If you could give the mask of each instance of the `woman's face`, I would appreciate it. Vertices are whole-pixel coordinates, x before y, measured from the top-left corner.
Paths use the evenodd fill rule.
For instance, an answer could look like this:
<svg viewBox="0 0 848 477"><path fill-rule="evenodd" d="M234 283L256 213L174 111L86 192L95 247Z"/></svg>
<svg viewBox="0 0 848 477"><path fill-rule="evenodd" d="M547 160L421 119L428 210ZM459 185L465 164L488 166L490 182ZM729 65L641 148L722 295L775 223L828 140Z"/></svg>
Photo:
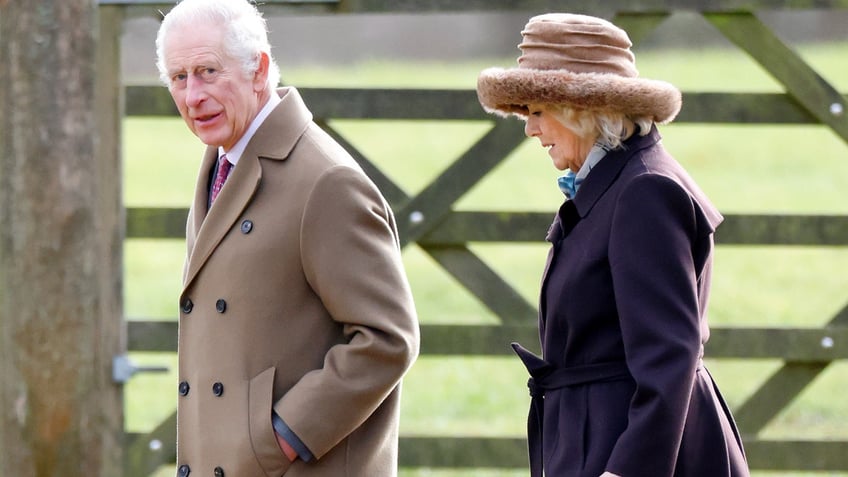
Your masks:
<svg viewBox="0 0 848 477"><path fill-rule="evenodd" d="M579 136L560 122L546 105L529 105L525 128L525 134L529 137L537 137L543 147L547 149L555 167L560 170L568 169L577 172L584 162L594 144L595 138L584 138Z"/></svg>

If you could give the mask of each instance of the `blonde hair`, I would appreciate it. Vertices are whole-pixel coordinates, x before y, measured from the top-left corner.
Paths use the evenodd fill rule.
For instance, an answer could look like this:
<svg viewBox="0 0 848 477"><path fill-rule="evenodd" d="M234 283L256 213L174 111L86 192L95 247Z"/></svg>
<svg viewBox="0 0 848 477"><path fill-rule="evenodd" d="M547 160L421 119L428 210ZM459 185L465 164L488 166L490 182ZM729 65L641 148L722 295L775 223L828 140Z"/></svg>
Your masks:
<svg viewBox="0 0 848 477"><path fill-rule="evenodd" d="M596 137L595 142L611 150L622 148L622 141L626 135L626 121L631 121L639 127L639 134L643 136L648 134L651 130L654 122L650 117L628 117L625 113L597 111L578 109L562 105L548 105L550 112L566 127L581 137Z"/></svg>

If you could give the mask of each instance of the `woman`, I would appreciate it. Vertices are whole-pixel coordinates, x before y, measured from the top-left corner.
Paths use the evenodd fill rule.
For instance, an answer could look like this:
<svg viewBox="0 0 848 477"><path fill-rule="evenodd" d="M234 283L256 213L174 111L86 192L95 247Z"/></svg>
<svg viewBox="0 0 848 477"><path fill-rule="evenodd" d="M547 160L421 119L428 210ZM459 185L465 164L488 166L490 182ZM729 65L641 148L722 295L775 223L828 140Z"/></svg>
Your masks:
<svg viewBox="0 0 848 477"><path fill-rule="evenodd" d="M701 359L709 333L705 313L709 291L714 231L723 218L696 184L662 146L656 125L672 121L681 107L681 93L669 83L639 78L627 33L603 19L573 14L548 14L532 18L523 31L517 69L485 69L478 78L478 97L486 110L503 116L516 115L525 119L525 132L545 146L556 168L567 172L558 182L566 197L546 237L552 244L542 282L540 309L541 358L516 344L512 345L530 371L533 400L528 427L532 476L559 477L716 477L749 475L742 444L731 415Z"/></svg>

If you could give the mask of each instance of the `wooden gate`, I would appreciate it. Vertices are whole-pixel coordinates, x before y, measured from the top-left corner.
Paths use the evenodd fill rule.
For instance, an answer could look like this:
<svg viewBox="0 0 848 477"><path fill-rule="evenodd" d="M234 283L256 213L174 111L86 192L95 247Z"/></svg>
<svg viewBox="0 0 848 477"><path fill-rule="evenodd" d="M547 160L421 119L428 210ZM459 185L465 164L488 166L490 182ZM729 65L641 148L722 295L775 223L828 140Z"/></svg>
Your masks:
<svg viewBox="0 0 848 477"><path fill-rule="evenodd" d="M536 304L530 303L471 250L468 244L492 242L537 242L551 221L551 212L480 212L455 210L454 204L524 140L523 129L517 121L496 119L482 112L474 91L407 89L301 89L302 95L321 125L357 158L394 207L404 245L417 244L501 320L492 326L422 325L422 354L451 356L498 355L509 353L508 341L536 342ZM783 93L738 93L684 92L684 106L677 123L788 124L822 124L848 144L848 118L845 113L846 99L775 35L753 12L774 8L808 8L811 2L784 0L716 1L704 12L706 2L691 0L613 0L604 3L604 9L618 11L612 21L626 29L636 44L676 10L697 11L719 31L766 70L786 89ZM784 364L733 412L744 435L752 469L848 471L848 441L767 440L759 437L760 431L834 361L848 359L848 305L820 328L715 328L706 353L710 358L779 359ZM491 128L418 194L409 196L327 122L334 119L391 120L490 121ZM848 215L728 215L717 236L718 245L848 246ZM401 436L401 462L404 467L526 467L525 439L442 436L427 438ZM289 8L307 8L333 12L503 10L592 12L598 1L489 0L426 2L410 0L266 1L266 15ZM162 462L174 462L175 424L174 414L148 434L128 436L126 476L147 475ZM126 238L183 238L186 209L132 208L127 210ZM127 321L129 351L176 352L176 322ZM174 116L176 112L165 88L131 86L123 89L127 115ZM126 6L159 2L100 0L101 9L120 22ZM816 8L848 9L848 2L818 0Z"/></svg>

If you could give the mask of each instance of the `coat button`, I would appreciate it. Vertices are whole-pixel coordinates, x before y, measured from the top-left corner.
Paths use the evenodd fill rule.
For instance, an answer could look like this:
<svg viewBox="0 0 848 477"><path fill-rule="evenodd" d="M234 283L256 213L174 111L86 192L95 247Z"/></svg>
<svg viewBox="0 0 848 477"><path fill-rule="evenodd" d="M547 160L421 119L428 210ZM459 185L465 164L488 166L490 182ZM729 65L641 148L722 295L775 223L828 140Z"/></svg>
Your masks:
<svg viewBox="0 0 848 477"><path fill-rule="evenodd" d="M244 220L241 225L241 231L243 234L247 234L251 232L253 227L253 222L250 220Z"/></svg>
<svg viewBox="0 0 848 477"><path fill-rule="evenodd" d="M218 313L223 313L226 311L227 305L226 301L223 299L218 299L216 302L216 309Z"/></svg>
<svg viewBox="0 0 848 477"><path fill-rule="evenodd" d="M183 381L179 383L179 394L182 396L187 396L189 392L190 388L190 387L187 381Z"/></svg>
<svg viewBox="0 0 848 477"><path fill-rule="evenodd" d="M215 467L214 472L214 476L217 477L223 477L225 476L224 471L221 467Z"/></svg>
<svg viewBox="0 0 848 477"><path fill-rule="evenodd" d="M189 298L185 298L182 304L181 308L183 312L187 314L191 312L193 308L193 303Z"/></svg>
<svg viewBox="0 0 848 477"><path fill-rule="evenodd" d="M189 476L190 472L190 467L184 464L179 467L178 472L178 476L181 477L185 477Z"/></svg>
<svg viewBox="0 0 848 477"><path fill-rule="evenodd" d="M212 391L215 396L218 397L222 396L224 389L224 388L223 384L219 382L215 382L212 387Z"/></svg>

